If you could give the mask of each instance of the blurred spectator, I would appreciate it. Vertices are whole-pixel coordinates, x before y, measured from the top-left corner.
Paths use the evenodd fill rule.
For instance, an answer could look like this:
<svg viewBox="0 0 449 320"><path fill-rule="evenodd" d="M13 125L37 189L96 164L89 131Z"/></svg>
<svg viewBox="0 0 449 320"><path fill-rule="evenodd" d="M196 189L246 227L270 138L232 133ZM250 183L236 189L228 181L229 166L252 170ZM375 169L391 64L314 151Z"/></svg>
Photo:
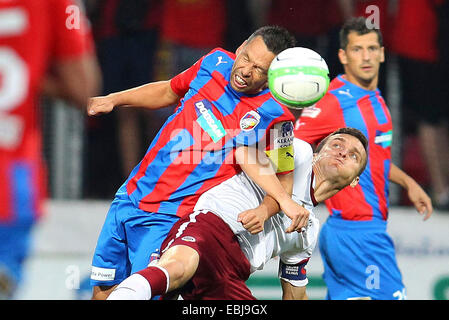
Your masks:
<svg viewBox="0 0 449 320"><path fill-rule="evenodd" d="M40 120L40 109L37 103L41 94L60 97L84 108L89 97L97 93L100 78L97 65L93 53L93 43L87 28L85 19L79 7L70 0L16 0L14 1L0 1L0 182L2 189L0 196L0 298L12 298L22 277L23 265L29 253L32 228L44 211L44 203L47 185L45 167L42 156L42 150Z"/></svg>
<svg viewBox="0 0 449 320"><path fill-rule="evenodd" d="M164 0L163 3L161 36L166 49L169 53L170 57L169 78L187 69L201 57L206 54L212 49L216 47L224 47L225 43L227 11L226 10L226 1L218 0Z"/></svg>
<svg viewBox="0 0 449 320"><path fill-rule="evenodd" d="M449 210L449 176L448 161L449 157L448 124L448 109L447 86L443 85L446 76L442 71L441 58L447 59L440 54L438 46L438 40L447 41L447 33L438 33L439 26L437 13L444 0L399 0L395 23L392 45L393 52L397 53L400 71L402 120L404 136L417 135L418 139L430 177L434 205L436 209ZM440 25L443 29L446 21L440 21ZM410 157L409 152L404 152L404 157Z"/></svg>
<svg viewBox="0 0 449 320"><path fill-rule="evenodd" d="M379 80L378 87L381 92L388 102L387 81L388 62L389 60L391 39L392 21L392 12L391 8L395 1L389 0L336 0L340 7L344 21L351 17L363 16L369 18L369 23L379 22L379 26L374 26L382 30L383 42L384 46L387 50L385 51L386 57L386 63L381 64L379 72Z"/></svg>
<svg viewBox="0 0 449 320"><path fill-rule="evenodd" d="M87 0L89 11L89 17L92 23L97 49L98 57L103 75L103 95L135 87L153 81L154 75L155 56L157 51L161 13L161 0ZM142 110L123 108L113 115L106 116L102 118L91 118L88 136L88 159L86 195L90 197L109 197L138 163L144 154L146 145L154 136L164 120L158 113Z"/></svg>
<svg viewBox="0 0 449 320"><path fill-rule="evenodd" d="M296 36L298 46L310 48L320 53L327 63L329 68L331 79L343 71L338 59L336 52L338 52L338 30L343 21L343 16L337 1L319 0L312 1L302 0L271 0L268 7L267 18L267 23L282 26L286 28Z"/></svg>

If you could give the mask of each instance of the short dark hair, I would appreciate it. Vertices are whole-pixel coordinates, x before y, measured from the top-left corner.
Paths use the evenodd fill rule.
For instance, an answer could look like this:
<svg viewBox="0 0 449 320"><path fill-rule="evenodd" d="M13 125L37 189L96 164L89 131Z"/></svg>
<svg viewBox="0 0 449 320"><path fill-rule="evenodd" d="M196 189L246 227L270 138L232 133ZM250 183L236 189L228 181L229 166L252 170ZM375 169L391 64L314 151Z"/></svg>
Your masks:
<svg viewBox="0 0 449 320"><path fill-rule="evenodd" d="M348 44L348 36L350 32L355 32L359 35L367 34L374 31L377 35L379 44L382 48L383 44L383 38L380 29L376 28L368 28L365 17L353 17L346 21L342 27L339 34L340 48L345 50Z"/></svg>
<svg viewBox="0 0 449 320"><path fill-rule="evenodd" d="M326 144L330 137L331 137L338 134L347 134L353 136L359 140L363 146L365 151L367 155L366 160L359 172L358 175L360 175L365 169L367 164L368 154L368 141L365 135L359 130L355 128L349 127L343 127L336 130L323 139L318 145L315 150L315 153L319 153L325 144Z"/></svg>
<svg viewBox="0 0 449 320"><path fill-rule="evenodd" d="M264 42L268 49L276 55L288 48L295 47L296 43L295 37L286 29L279 26L274 25L270 26L264 26L256 30L247 40L248 42L257 36L261 36Z"/></svg>

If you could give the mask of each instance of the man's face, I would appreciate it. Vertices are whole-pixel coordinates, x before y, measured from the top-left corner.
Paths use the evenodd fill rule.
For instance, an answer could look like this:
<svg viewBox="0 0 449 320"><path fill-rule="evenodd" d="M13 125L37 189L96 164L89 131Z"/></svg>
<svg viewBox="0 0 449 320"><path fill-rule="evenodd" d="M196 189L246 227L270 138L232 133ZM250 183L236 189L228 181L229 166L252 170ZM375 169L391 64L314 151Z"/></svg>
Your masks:
<svg viewBox="0 0 449 320"><path fill-rule="evenodd" d="M267 76L269 67L275 56L274 52L269 51L264 42L262 36L257 36L250 41L246 41L236 50L236 58L231 71L230 84L235 91L247 94L256 94L267 88Z"/></svg>
<svg viewBox="0 0 449 320"><path fill-rule="evenodd" d="M341 49L339 51L339 58L345 69L345 72L350 81L360 85L365 88L374 82L376 87L380 65L385 60L384 53L384 48L379 45L378 36L374 31L360 36L357 32L350 32L348 35L348 44L345 50Z"/></svg>
<svg viewBox="0 0 449 320"><path fill-rule="evenodd" d="M332 182L337 184L341 187L358 182L358 175L366 160L367 154L360 140L353 136L348 134L337 134L330 137L320 151L315 157L315 161L319 166L323 173L326 179L328 179Z"/></svg>

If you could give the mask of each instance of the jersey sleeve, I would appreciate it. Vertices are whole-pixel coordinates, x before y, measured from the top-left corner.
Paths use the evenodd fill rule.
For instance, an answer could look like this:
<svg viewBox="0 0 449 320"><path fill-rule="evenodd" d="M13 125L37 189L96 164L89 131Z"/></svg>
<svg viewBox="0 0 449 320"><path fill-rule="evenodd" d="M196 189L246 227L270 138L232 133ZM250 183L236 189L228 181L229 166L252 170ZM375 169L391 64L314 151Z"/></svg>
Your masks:
<svg viewBox="0 0 449 320"><path fill-rule="evenodd" d="M213 51L208 54L202 57L189 68L177 75L171 79L170 84L172 89L177 95L181 97L186 94L190 87L190 83L195 79L203 61L206 56L210 55Z"/></svg>
<svg viewBox="0 0 449 320"><path fill-rule="evenodd" d="M338 99L332 94L327 93L316 105L304 109L301 115L297 120L295 124L294 133L295 137L305 141L311 144L317 144L328 135L341 127L345 127L345 124Z"/></svg>
<svg viewBox="0 0 449 320"><path fill-rule="evenodd" d="M269 131L268 136L268 144L266 148L265 152L272 162L278 174L285 174L293 171L295 166L294 161L294 155L293 140L294 136L293 131L293 121L283 121L273 125Z"/></svg>
<svg viewBox="0 0 449 320"><path fill-rule="evenodd" d="M50 2L50 8L53 18L52 22L53 38L53 56L58 60L62 60L79 57L87 53L93 53L94 47L92 33L86 17L80 7L71 0L54 0Z"/></svg>

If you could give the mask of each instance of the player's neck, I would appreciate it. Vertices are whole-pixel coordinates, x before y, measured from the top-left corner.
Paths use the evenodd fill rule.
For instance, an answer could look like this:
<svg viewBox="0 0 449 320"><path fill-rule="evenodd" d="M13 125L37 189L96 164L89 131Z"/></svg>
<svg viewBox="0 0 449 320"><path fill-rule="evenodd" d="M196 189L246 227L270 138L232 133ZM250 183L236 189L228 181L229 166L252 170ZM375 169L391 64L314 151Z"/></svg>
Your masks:
<svg viewBox="0 0 449 320"><path fill-rule="evenodd" d="M370 80L366 80L366 81L353 75L349 73L344 73L343 78L355 85L369 91L373 91L377 89L378 81L378 76L377 76Z"/></svg>
<svg viewBox="0 0 449 320"><path fill-rule="evenodd" d="M314 193L315 200L319 203L320 203L334 195L340 190L336 185L336 184L332 182L325 178L321 171L319 166L313 166L313 170L315 178Z"/></svg>

